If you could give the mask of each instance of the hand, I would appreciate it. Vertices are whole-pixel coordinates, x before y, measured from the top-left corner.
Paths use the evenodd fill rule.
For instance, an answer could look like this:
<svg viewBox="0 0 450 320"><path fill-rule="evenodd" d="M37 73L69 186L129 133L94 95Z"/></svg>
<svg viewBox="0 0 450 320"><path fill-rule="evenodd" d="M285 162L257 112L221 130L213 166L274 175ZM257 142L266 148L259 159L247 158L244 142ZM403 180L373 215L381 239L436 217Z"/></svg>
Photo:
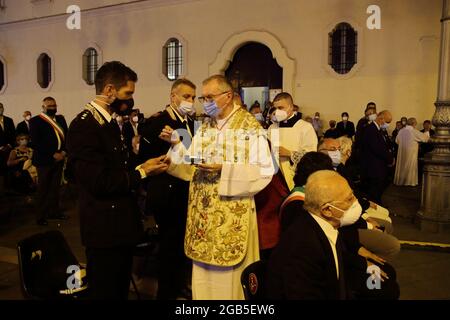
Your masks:
<svg viewBox="0 0 450 320"><path fill-rule="evenodd" d="M61 152L56 152L53 156L54 159L58 162L62 161L62 159L63 161L65 157L65 153Z"/></svg>
<svg viewBox="0 0 450 320"><path fill-rule="evenodd" d="M159 136L159 138L165 141L174 145L180 142L179 136L178 133L169 126L166 125L161 132Z"/></svg>
<svg viewBox="0 0 450 320"><path fill-rule="evenodd" d="M279 148L279 156L282 157L286 157L290 158L291 156L291 151L281 146Z"/></svg>
<svg viewBox="0 0 450 320"><path fill-rule="evenodd" d="M132 137L132 151L136 154L140 153L139 152L139 147L138 147L140 143L140 140L141 136L139 135Z"/></svg>
<svg viewBox="0 0 450 320"><path fill-rule="evenodd" d="M378 231L383 232L383 230L381 230L381 227L379 223L375 220L371 218L366 218L366 222L371 224L374 228L374 230Z"/></svg>
<svg viewBox="0 0 450 320"><path fill-rule="evenodd" d="M20 163L21 162L24 162L28 160L28 158L29 157L25 156L23 157L22 157L18 159Z"/></svg>
<svg viewBox="0 0 450 320"><path fill-rule="evenodd" d="M141 167L145 172L147 176L150 176L159 174L166 171L168 168L170 163L170 159L166 156L164 155L159 157L150 159L141 165Z"/></svg>
<svg viewBox="0 0 450 320"><path fill-rule="evenodd" d="M382 279L379 279L383 282L386 280L384 279L389 279L388 275L380 268L380 278ZM367 267L369 267L373 265L376 265L368 260L367 261Z"/></svg>
<svg viewBox="0 0 450 320"><path fill-rule="evenodd" d="M359 251L358 249L358 254L366 259L370 259L373 261L382 265L387 261L385 260L368 250L364 247L360 247Z"/></svg>
<svg viewBox="0 0 450 320"><path fill-rule="evenodd" d="M370 205L370 208L372 208L376 210L378 206L377 204L371 201L369 201Z"/></svg>
<svg viewBox="0 0 450 320"><path fill-rule="evenodd" d="M214 172L221 171L222 169L222 164L205 164L202 163L195 165L201 170L209 172Z"/></svg>

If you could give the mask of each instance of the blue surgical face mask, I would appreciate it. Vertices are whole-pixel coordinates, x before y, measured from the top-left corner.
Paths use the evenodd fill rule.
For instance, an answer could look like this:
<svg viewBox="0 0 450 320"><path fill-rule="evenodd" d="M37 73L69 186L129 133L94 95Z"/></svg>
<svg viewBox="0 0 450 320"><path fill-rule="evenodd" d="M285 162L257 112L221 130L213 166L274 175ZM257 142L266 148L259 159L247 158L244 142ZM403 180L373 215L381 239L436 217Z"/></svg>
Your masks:
<svg viewBox="0 0 450 320"><path fill-rule="evenodd" d="M383 123L385 124L380 125L380 128L387 130L389 126L389 124L387 123Z"/></svg>
<svg viewBox="0 0 450 320"><path fill-rule="evenodd" d="M215 117L218 115L219 111L219 109L215 101L213 100L214 101L206 102L203 104L204 110L207 115L211 117Z"/></svg>
<svg viewBox="0 0 450 320"><path fill-rule="evenodd" d="M341 152L338 150L334 150L336 151L328 151L328 154L331 159L332 159L332 163L334 168L338 167L341 162Z"/></svg>

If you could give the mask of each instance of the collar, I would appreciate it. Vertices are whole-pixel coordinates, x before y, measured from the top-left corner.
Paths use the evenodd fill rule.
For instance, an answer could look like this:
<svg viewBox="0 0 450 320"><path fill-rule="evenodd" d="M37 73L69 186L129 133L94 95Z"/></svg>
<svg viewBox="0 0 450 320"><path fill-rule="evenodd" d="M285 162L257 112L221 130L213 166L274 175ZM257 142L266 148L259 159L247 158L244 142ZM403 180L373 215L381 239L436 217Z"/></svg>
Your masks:
<svg viewBox="0 0 450 320"><path fill-rule="evenodd" d="M283 121L281 122L286 123L288 122L286 121L288 121L297 115L296 114L294 111L293 113L290 117Z"/></svg>
<svg viewBox="0 0 450 320"><path fill-rule="evenodd" d="M309 213L319 225L325 234L328 239L335 245L337 241L338 234L338 230L336 229L329 223L320 217L314 214L310 213Z"/></svg>
<svg viewBox="0 0 450 320"><path fill-rule="evenodd" d="M179 113L178 110L171 105L168 106L174 111L174 112L178 119L182 122L187 122L187 118L186 114L183 118Z"/></svg>
<svg viewBox="0 0 450 320"><path fill-rule="evenodd" d="M373 122L376 126L378 129L379 131L380 129L380 127L376 121L373 121Z"/></svg>
<svg viewBox="0 0 450 320"><path fill-rule="evenodd" d="M102 107L93 101L90 102L90 103L105 119L108 123L110 123L112 119L111 115Z"/></svg>

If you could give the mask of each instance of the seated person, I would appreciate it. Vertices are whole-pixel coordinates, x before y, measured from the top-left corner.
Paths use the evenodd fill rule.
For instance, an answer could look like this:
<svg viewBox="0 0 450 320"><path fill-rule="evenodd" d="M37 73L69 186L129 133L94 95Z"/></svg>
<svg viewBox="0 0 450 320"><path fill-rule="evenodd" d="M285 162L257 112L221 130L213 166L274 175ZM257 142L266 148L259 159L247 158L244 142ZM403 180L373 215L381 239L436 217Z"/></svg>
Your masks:
<svg viewBox="0 0 450 320"><path fill-rule="evenodd" d="M305 189L304 207L299 200L293 200L289 206L297 206L297 218L282 235L279 244L274 250L269 260L266 277L266 294L268 298L275 299L365 299L396 299L399 295L399 290L395 278L395 271L381 259L367 251L365 257L354 253L346 249L346 245L339 238L338 228L350 225L355 221L361 213L361 209L346 180L337 173L331 170L320 170L309 176ZM374 264L383 265L379 271L377 280L380 285L380 290L370 290L367 285L368 280L367 267ZM308 154L318 154L312 152Z"/></svg>
<svg viewBox="0 0 450 320"><path fill-rule="evenodd" d="M10 169L12 187L16 192L23 193L28 193L36 189L37 171L31 162L33 151L29 146L28 148L29 136L26 134L22 133L16 136L16 142L18 146L11 150L8 158L7 165Z"/></svg>
<svg viewBox="0 0 450 320"><path fill-rule="evenodd" d="M359 236L359 240L363 246L384 259L391 261L400 251L400 244L397 238L392 235L393 231L392 225L389 221L382 219L370 217L364 215L355 223ZM323 153L329 155L337 172L346 179L352 189L360 204L364 213L371 208L376 210L378 205L366 199L364 194L356 188L352 178L352 169L347 159L351 158L352 143L350 139L342 137L338 139L324 139L319 145L318 150ZM343 140L343 146L339 143Z"/></svg>

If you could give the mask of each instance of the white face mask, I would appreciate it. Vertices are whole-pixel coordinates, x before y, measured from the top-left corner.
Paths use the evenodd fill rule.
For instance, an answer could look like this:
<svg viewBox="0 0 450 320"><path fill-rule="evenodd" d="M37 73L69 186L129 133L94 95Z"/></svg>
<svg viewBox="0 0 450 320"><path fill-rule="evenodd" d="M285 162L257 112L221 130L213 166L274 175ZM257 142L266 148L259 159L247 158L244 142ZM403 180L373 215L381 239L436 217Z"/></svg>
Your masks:
<svg viewBox="0 0 450 320"><path fill-rule="evenodd" d="M28 142L28 140L26 139L20 139L19 141L19 145L22 146L27 146Z"/></svg>
<svg viewBox="0 0 450 320"><path fill-rule="evenodd" d="M178 110L183 116L188 115L192 115L194 112L195 114L195 109L193 105L193 103L186 101L182 100L178 108Z"/></svg>
<svg viewBox="0 0 450 320"><path fill-rule="evenodd" d="M387 123L385 123L381 125L380 128L387 130L389 128L389 124Z"/></svg>
<svg viewBox="0 0 450 320"><path fill-rule="evenodd" d="M263 117L262 113L258 113L254 114L254 115L257 121L262 122L264 121L264 117Z"/></svg>
<svg viewBox="0 0 450 320"><path fill-rule="evenodd" d="M30 115L27 115L25 118L26 121L30 121L31 117Z"/></svg>
<svg viewBox="0 0 450 320"><path fill-rule="evenodd" d="M348 119L349 118L345 116L343 117L342 118L343 121L347 121Z"/></svg>
<svg viewBox="0 0 450 320"><path fill-rule="evenodd" d="M328 154L329 156L332 160L333 167L337 168L336 167L341 163L341 152L338 150L334 151L328 151Z"/></svg>
<svg viewBox="0 0 450 320"><path fill-rule="evenodd" d="M370 116L369 114L369 118L368 116L369 121L375 121L377 117L377 115L375 114L371 114Z"/></svg>
<svg viewBox="0 0 450 320"><path fill-rule="evenodd" d="M277 109L275 112L274 116L272 117L274 122L280 122L286 120L288 116L287 112L283 110Z"/></svg>
<svg viewBox="0 0 450 320"><path fill-rule="evenodd" d="M340 227L351 225L355 223L359 218L360 217L362 212L362 208L358 201L359 200L355 200L351 206L346 210L343 210L334 206L330 204L327 204L330 206L344 213L342 217L338 220L340 220Z"/></svg>
<svg viewBox="0 0 450 320"><path fill-rule="evenodd" d="M137 123L139 119L138 116L134 116L132 119L133 122L136 123Z"/></svg>

